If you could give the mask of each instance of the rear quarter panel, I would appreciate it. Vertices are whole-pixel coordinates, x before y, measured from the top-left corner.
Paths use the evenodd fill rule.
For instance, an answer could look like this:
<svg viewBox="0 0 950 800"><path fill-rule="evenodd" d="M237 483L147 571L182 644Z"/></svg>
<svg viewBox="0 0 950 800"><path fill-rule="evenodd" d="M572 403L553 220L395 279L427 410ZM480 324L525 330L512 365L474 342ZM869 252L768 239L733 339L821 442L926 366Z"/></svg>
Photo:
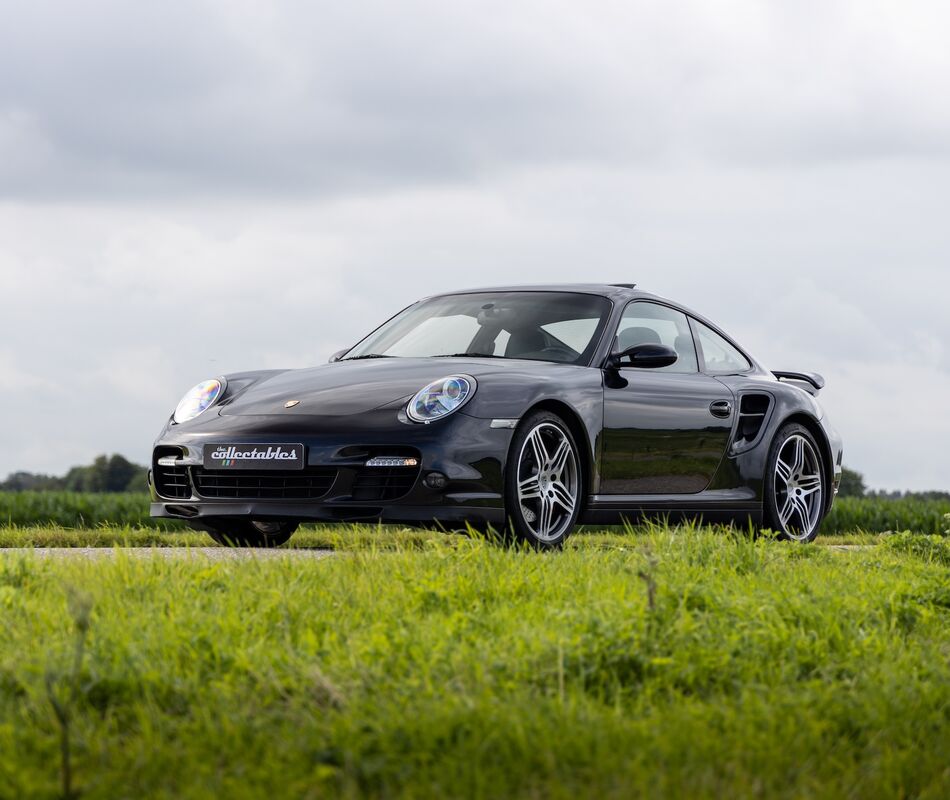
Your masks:
<svg viewBox="0 0 950 800"><path fill-rule="evenodd" d="M764 498L764 477L766 473L770 448L780 429L790 422L797 421L809 428L820 446L828 475L835 481L840 474L841 440L824 418L824 411L815 397L794 385L778 381L759 374L718 378L733 391L737 399L734 426L738 426L742 399L747 394L766 395L771 398L770 408L754 446L737 453L730 447L709 489L721 489L745 486L753 488L759 501ZM829 508L834 494L829 493Z"/></svg>

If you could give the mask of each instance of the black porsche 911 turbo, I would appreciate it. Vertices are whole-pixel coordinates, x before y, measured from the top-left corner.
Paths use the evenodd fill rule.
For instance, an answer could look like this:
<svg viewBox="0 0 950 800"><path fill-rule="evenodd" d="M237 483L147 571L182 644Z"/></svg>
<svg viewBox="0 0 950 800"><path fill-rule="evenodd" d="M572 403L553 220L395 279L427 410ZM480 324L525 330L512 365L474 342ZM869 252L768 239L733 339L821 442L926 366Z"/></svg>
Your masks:
<svg viewBox="0 0 950 800"><path fill-rule="evenodd" d="M207 380L186 394L155 443L151 468L152 516L182 519L224 544L272 547L286 542L300 523L308 521L374 521L493 529L541 548L558 547L578 523L614 524L654 516L769 526L784 538L811 541L832 504L841 475L842 444L815 397L825 383L818 374L768 372L710 321L675 303L624 284L511 287L465 291L431 297L413 304L325 365L306 369L245 372Z"/></svg>

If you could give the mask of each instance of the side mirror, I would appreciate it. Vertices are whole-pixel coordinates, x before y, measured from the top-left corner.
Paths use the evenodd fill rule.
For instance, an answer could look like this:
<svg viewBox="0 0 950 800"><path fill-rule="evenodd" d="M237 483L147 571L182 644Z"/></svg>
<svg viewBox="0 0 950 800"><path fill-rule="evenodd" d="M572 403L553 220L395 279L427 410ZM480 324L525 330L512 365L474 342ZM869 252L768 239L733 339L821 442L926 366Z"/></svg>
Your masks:
<svg viewBox="0 0 950 800"><path fill-rule="evenodd" d="M329 359L329 363L334 363L340 360L351 348L344 348L332 354Z"/></svg>
<svg viewBox="0 0 950 800"><path fill-rule="evenodd" d="M642 344L633 346L619 353L612 354L608 360L608 366L614 369L618 369L626 367L632 368L653 369L667 367L677 362L678 356L674 348L660 344Z"/></svg>

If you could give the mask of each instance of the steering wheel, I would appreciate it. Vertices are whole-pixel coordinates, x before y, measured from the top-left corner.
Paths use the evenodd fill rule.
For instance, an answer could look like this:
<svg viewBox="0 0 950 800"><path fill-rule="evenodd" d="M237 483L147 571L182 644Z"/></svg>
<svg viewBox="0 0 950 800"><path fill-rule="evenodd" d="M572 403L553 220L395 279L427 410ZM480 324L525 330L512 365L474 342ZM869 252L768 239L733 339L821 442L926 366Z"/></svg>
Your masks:
<svg viewBox="0 0 950 800"><path fill-rule="evenodd" d="M564 361L575 361L580 355L567 346L552 345L543 348L540 352L542 354L547 354L560 356L555 360Z"/></svg>

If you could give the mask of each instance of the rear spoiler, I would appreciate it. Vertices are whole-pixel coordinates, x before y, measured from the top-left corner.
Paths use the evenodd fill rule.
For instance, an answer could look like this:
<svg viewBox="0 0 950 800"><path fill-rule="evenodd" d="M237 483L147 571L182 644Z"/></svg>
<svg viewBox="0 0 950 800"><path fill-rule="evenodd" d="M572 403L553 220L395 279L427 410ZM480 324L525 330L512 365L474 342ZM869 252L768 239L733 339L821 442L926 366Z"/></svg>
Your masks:
<svg viewBox="0 0 950 800"><path fill-rule="evenodd" d="M790 381L807 384L810 388L805 390L815 395L824 388L826 384L824 377L816 373L812 373L781 371L773 371L772 374L780 381Z"/></svg>

